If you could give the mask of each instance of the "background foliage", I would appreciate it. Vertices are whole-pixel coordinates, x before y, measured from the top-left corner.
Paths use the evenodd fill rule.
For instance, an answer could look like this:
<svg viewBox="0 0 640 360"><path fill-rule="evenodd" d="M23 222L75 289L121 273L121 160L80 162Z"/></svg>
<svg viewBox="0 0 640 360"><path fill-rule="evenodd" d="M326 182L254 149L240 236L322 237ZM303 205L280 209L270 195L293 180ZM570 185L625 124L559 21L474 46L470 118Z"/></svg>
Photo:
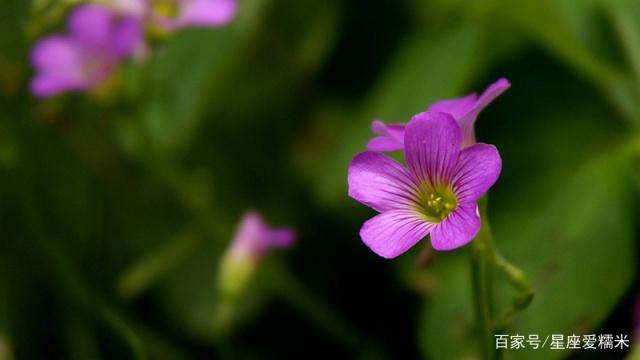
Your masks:
<svg viewBox="0 0 640 360"><path fill-rule="evenodd" d="M123 66L111 91L91 96L75 94L41 102L28 95L28 49L39 36L62 28L66 2L3 0L0 9L0 358L11 352L16 358L131 358L184 359L216 356L238 358L332 357L453 359L476 354L466 249L437 255L426 267L418 267L419 247L393 262L374 256L358 239L358 228L373 212L346 197L346 169L351 157L365 147L372 118L403 122L435 100L480 90L499 76L509 77L513 87L481 115L477 124L478 139L499 146L504 162L502 177L491 192L489 210L498 248L527 272L537 292L534 302L506 331L511 334L631 333L631 306L638 274L637 160L640 147L640 3L632 0L600 0L338 1L242 0L235 24L223 29L189 29L158 41L150 61ZM298 229L299 243L290 251L270 255L251 284L233 328L221 338L214 330L216 266L238 219L246 209L259 209L274 224L290 224ZM589 357L594 354L533 351L506 355L515 358ZM500 277L497 300L506 306L514 293Z"/></svg>

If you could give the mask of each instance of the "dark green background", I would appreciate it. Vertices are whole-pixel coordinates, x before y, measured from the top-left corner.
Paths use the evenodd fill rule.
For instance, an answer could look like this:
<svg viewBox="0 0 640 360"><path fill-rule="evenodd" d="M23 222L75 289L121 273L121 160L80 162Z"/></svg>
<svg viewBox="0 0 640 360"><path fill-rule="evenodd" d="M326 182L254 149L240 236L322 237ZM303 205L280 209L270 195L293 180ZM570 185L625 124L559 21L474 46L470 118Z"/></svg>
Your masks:
<svg viewBox="0 0 640 360"><path fill-rule="evenodd" d="M509 334L631 334L631 311L638 275L637 161L640 154L640 3L632 0L477 0L391 1L242 0L237 21L224 29L189 29L152 42L154 53L146 63L124 63L112 89L101 96L77 94L41 101L30 96L27 84L33 73L28 61L29 47L41 36L64 29L65 2L2 0L0 12L0 348L10 348L16 359L108 359L267 358L456 359L476 354L467 248L437 255L427 267L416 267L421 245L394 261L380 259L361 243L357 230L374 212L346 196L346 169L351 158L365 147L371 120L406 121L433 101L482 90L499 77L506 76L513 86L480 115L477 125L478 140L498 145L505 165L500 179L490 192L489 212L499 250L526 271L537 293L534 302L510 325ZM266 258L239 304L241 311L224 339L212 336L217 265L239 217L248 209L259 209L271 223L296 227L300 242L290 251L275 251ZM623 351L596 352L531 351L505 354L510 359L622 357ZM497 306L506 306L515 293L502 275L496 272Z"/></svg>

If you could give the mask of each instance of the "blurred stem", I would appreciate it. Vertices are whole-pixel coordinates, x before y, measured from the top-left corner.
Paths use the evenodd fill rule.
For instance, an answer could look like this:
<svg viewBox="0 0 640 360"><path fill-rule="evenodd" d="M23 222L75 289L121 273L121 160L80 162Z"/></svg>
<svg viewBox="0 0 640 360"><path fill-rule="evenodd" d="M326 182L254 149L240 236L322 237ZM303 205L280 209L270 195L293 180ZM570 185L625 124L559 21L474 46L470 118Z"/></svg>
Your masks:
<svg viewBox="0 0 640 360"><path fill-rule="evenodd" d="M506 275L509 283L517 289L518 293L514 299L511 306L500 313L497 319L494 320L495 329L501 329L506 327L511 321L514 315L528 307L534 297L534 291L523 271L503 258L494 248L493 257L494 264Z"/></svg>
<svg viewBox="0 0 640 360"><path fill-rule="evenodd" d="M34 252L48 268L53 273L51 277L57 281L62 293L70 303L75 305L87 316L93 317L113 331L129 349L133 359L145 359L146 357L140 340L114 309L100 299L82 277L80 270L76 268L61 244L60 239L49 237L43 217L36 205L39 203L36 197L38 190L34 179L39 179L32 164L37 164L32 144L34 143L32 135L33 129L29 128L34 123L21 117L17 117L12 123L17 134L19 150L23 158L17 170L15 187L21 195L21 207L16 210L22 212L21 218L25 220L26 237L34 242L32 248ZM12 109L19 114L25 114L25 109Z"/></svg>
<svg viewBox="0 0 640 360"><path fill-rule="evenodd" d="M152 164L150 169L157 178L163 179L165 185L175 198L186 209L191 212L198 225L204 229L216 240L224 239L224 235L221 230L226 229L231 222L226 216L225 212L219 211L212 203L213 194L209 179L194 172L189 173L175 164L170 162L157 162Z"/></svg>
<svg viewBox="0 0 640 360"><path fill-rule="evenodd" d="M610 16L615 30L618 36L636 81L636 87L640 90L640 33L629 14L625 9L621 8L621 5L615 2L612 2L608 4Z"/></svg>
<svg viewBox="0 0 640 360"><path fill-rule="evenodd" d="M479 336L479 343L481 358L485 360L489 360L494 358L492 318L493 310L492 265L492 243L490 233L490 229L485 224L486 216L481 216L482 222L481 230L474 240L471 244L470 251L473 302L476 315L477 328ZM482 198L480 205L481 208L486 207L486 199Z"/></svg>
<svg viewBox="0 0 640 360"><path fill-rule="evenodd" d="M135 298L174 267L194 252L202 237L198 227L192 226L172 237L164 244L154 251L148 254L134 264L121 275L119 277L116 284L116 288L119 295L123 298L129 300Z"/></svg>
<svg viewBox="0 0 640 360"><path fill-rule="evenodd" d="M12 335L10 329L11 324L9 302L9 291L7 277L8 272L6 267L6 263L5 259L0 259L3 263L0 263L0 359L7 360L13 359L12 340Z"/></svg>

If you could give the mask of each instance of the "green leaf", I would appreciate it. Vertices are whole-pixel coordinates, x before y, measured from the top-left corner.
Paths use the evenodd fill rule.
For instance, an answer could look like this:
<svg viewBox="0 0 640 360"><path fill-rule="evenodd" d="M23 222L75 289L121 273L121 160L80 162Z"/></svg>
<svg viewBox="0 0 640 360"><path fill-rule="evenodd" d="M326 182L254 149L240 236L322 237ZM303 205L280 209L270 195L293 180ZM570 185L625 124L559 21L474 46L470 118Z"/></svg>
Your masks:
<svg viewBox="0 0 640 360"><path fill-rule="evenodd" d="M183 150L198 128L204 107L216 99L217 93L220 89L225 75L239 51L239 44L237 33L231 28L225 29L190 29L176 33L166 47L155 56L151 69L151 78L149 82L149 97L143 109L144 131L148 145L159 154L171 155Z"/></svg>
<svg viewBox="0 0 640 360"><path fill-rule="evenodd" d="M587 45L588 34L585 34L585 15L598 9L593 6L598 5L596 1L580 1L576 2L579 6L567 6L562 7L562 2L555 2L551 0L528 0L524 1L502 0L497 8L498 19L523 32L529 37L543 46L554 55L600 87L627 122L636 127L640 125L640 110L633 85L622 69L607 58L606 53L596 51Z"/></svg>

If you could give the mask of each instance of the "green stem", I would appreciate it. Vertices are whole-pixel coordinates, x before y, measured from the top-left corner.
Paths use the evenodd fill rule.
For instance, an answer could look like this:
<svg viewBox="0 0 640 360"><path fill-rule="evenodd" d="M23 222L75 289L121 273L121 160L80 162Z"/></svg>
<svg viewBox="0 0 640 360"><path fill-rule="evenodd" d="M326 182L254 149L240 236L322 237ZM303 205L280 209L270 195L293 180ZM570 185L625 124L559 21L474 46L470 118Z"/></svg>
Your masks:
<svg viewBox="0 0 640 360"><path fill-rule="evenodd" d="M497 250L493 249L492 259L497 268L501 270L506 276L511 285L518 290L518 293L514 299L510 307L502 311L494 321L494 328L497 330L506 328L516 314L528 307L534 296L534 291L523 271L508 261L499 254Z"/></svg>
<svg viewBox="0 0 640 360"><path fill-rule="evenodd" d="M494 349L493 342L493 332L506 328L511 321L514 315L523 310L530 304L534 296L534 292L524 272L500 255L493 243L493 238L487 212L487 201L484 197L479 204L481 219L481 230L472 244L472 272L474 292L474 301L481 340L482 353L485 358L490 357L500 358L502 354ZM494 311L492 280L494 266L506 275L508 281L518 292L511 306L496 315ZM485 349L488 343L489 349Z"/></svg>
<svg viewBox="0 0 640 360"><path fill-rule="evenodd" d="M191 226L174 236L159 248L151 252L135 263L122 274L119 277L116 283L116 288L119 295L124 299L131 300L139 295L160 279L195 251L201 240L202 236L201 231L195 226Z"/></svg>
<svg viewBox="0 0 640 360"><path fill-rule="evenodd" d="M488 255L488 247L490 243L485 235L486 231L481 231L472 243L470 251L472 281L473 299L476 317L480 351L482 359L488 360L492 359L494 355L493 342L492 315L493 310L492 297L492 293L491 268L492 264Z"/></svg>

